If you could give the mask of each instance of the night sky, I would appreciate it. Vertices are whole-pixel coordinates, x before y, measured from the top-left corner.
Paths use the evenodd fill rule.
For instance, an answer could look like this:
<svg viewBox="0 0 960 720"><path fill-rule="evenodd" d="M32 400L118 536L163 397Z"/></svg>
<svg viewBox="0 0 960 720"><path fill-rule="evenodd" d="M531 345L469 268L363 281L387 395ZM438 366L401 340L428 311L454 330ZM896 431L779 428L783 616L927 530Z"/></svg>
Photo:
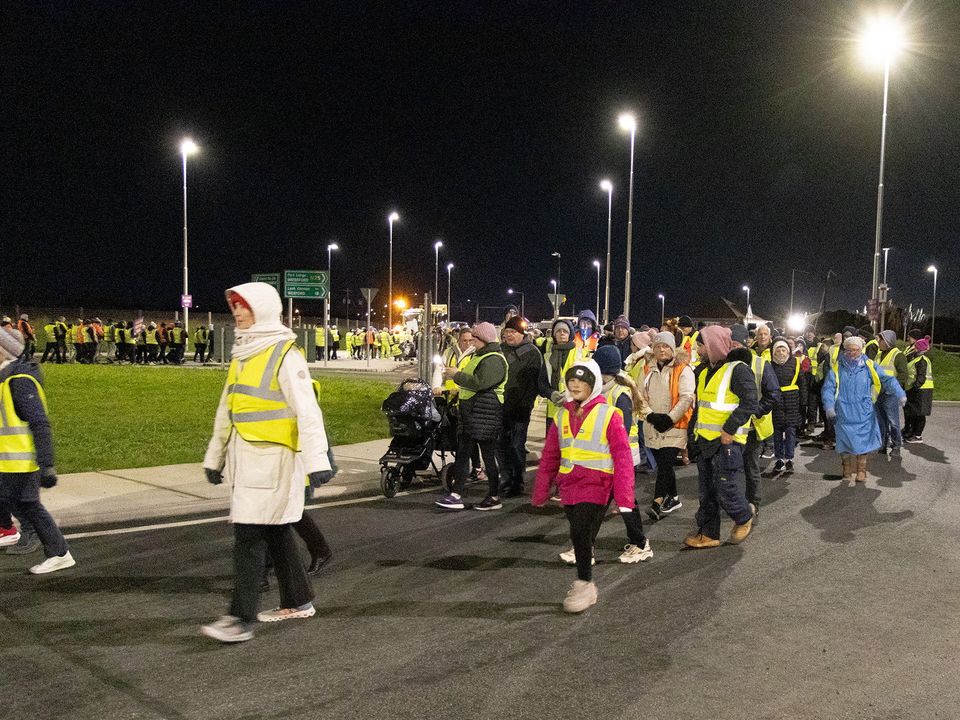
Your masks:
<svg viewBox="0 0 960 720"><path fill-rule="evenodd" d="M326 244L335 240L343 249L334 256L334 295L370 284L387 290L387 214L400 212L394 235L395 296L433 289L433 242L441 237L441 298L446 298L445 264L453 261L453 303L503 304L510 286L526 292L528 316L547 314L548 281L557 275L553 250L562 252L561 287L579 307L593 304L596 277L590 261L605 256L607 205L600 178L614 181L612 309L622 307L630 140L615 123L621 110L637 112L632 321L659 321L658 291L666 294L668 315L714 304L720 295L742 302L741 284L751 285L754 309L762 315L788 304L791 267L811 273L797 276L797 307L816 309L827 269L841 276L829 289L827 307L860 307L868 296L873 248L882 97L882 70L864 68L851 40L868 2L679 0L617 3L164 2L7 2L0 8L5 175L0 206L4 261L0 267L1 303L176 308L182 284L181 137L189 133L202 149L188 164L191 291L200 310L223 311L223 288L247 280L252 272L326 267ZM913 47L897 61L891 76L883 244L892 246L889 275L894 299L930 307L932 261L940 268L938 310L959 308L960 166L960 2L914 2L904 13Z"/></svg>

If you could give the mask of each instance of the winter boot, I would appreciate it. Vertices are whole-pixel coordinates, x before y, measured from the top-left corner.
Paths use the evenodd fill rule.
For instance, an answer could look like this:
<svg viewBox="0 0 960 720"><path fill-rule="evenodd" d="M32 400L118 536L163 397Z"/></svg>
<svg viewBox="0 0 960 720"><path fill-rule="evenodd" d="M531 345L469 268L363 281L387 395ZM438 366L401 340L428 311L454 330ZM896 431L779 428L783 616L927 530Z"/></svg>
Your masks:
<svg viewBox="0 0 960 720"><path fill-rule="evenodd" d="M867 483L867 463L868 455L863 454L856 457L856 482L860 482Z"/></svg>

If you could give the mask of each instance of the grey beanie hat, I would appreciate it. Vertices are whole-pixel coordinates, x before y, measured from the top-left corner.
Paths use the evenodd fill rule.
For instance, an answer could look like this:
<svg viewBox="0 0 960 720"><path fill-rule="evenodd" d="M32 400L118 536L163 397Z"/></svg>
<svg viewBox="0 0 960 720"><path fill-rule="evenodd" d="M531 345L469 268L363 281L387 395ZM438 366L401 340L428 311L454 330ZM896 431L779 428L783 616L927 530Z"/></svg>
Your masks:
<svg viewBox="0 0 960 720"><path fill-rule="evenodd" d="M25 347L23 342L21 333L16 329L0 329L0 358L12 360L18 358L23 354Z"/></svg>
<svg viewBox="0 0 960 720"><path fill-rule="evenodd" d="M674 334L668 331L664 331L656 334L653 339L651 346L661 343L668 345L671 349L676 350L676 340Z"/></svg>
<svg viewBox="0 0 960 720"><path fill-rule="evenodd" d="M735 324L730 327L731 333L731 339L734 341L746 346L749 340L749 331L743 324Z"/></svg>
<svg viewBox="0 0 960 720"><path fill-rule="evenodd" d="M880 333L880 337L886 342L888 346L893 347L896 345L896 333L892 330L886 329L888 330L884 330Z"/></svg>

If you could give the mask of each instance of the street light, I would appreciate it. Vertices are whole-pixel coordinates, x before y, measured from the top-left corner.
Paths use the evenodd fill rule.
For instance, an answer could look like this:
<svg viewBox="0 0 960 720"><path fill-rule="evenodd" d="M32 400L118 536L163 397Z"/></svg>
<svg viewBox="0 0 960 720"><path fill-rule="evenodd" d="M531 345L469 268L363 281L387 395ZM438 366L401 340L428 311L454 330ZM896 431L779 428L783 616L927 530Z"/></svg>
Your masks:
<svg viewBox="0 0 960 720"><path fill-rule="evenodd" d="M932 272L934 276L933 295L933 303L931 313L931 324L930 341L931 347L933 346L935 325L936 299L936 295L938 275L938 270L935 265L931 265L927 268L927 272Z"/></svg>
<svg viewBox="0 0 960 720"><path fill-rule="evenodd" d="M393 236L393 225L400 217L398 213L394 211L388 216L389 234L389 254L388 287L388 327L392 327L392 311L393 307L392 284L392 258Z"/></svg>
<svg viewBox="0 0 960 720"><path fill-rule="evenodd" d="M556 281L552 281L554 284L555 295L559 293L560 268L561 256L559 251L555 251L550 255L557 258L557 277Z"/></svg>
<svg viewBox="0 0 960 720"><path fill-rule="evenodd" d="M451 292L451 272L455 265L451 262L447 264L448 281L447 304L447 316L448 324L452 319Z"/></svg>
<svg viewBox="0 0 960 720"><path fill-rule="evenodd" d="M439 269L439 249L443 246L443 242L441 240L437 240L434 244L435 256L435 290L433 300L433 302L437 302L439 291L438 285Z"/></svg>
<svg viewBox="0 0 960 720"><path fill-rule="evenodd" d="M747 308L746 312L746 316L752 315L750 307L750 288L746 285L742 285L742 289L746 294Z"/></svg>
<svg viewBox="0 0 960 720"><path fill-rule="evenodd" d="M612 219L612 199L613 185L609 180L605 179L600 182L600 188L607 192L608 196L607 250L606 257L606 274L604 300L603 323L605 326L609 321L609 304L610 284L611 262L611 241Z"/></svg>
<svg viewBox="0 0 960 720"><path fill-rule="evenodd" d="M629 319L631 272L632 235L632 217L635 137L637 124L635 116L628 113L619 115L619 125L621 129L630 133L630 167L628 201L628 215L625 284L624 309L624 315Z"/></svg>
<svg viewBox="0 0 960 720"><path fill-rule="evenodd" d="M601 266L600 261L595 259L592 263L596 270L597 277L596 286L596 311L599 316L600 313L599 305L600 289L600 268Z"/></svg>
<svg viewBox="0 0 960 720"><path fill-rule="evenodd" d="M550 281L551 285L552 283L554 294L554 303L553 301L554 311L553 320L556 320L558 316L558 302L559 297L558 292L558 284L556 280L552 279Z"/></svg>
<svg viewBox="0 0 960 720"><path fill-rule="evenodd" d="M183 295L187 296L189 292L188 287L188 233L187 210L187 157L196 153L199 149L195 142L189 137L183 139L180 144L180 151L182 158L183 198ZM189 308L185 303L185 296L182 302L184 315L184 335L189 339Z"/></svg>
<svg viewBox="0 0 960 720"><path fill-rule="evenodd" d="M340 249L337 243L331 243L327 245L328 261L328 290L326 298L324 300L324 325L323 329L324 337L328 338L328 330L330 323L330 297L332 293L332 251ZM324 354L324 366L327 366L331 347L326 347Z"/></svg>
<svg viewBox="0 0 960 720"><path fill-rule="evenodd" d="M661 301L661 330L665 323L665 297L662 293L657 296Z"/></svg>
<svg viewBox="0 0 960 720"><path fill-rule="evenodd" d="M883 271L882 292L880 295L880 329L881 333L885 329L886 311L888 292L887 278L888 258L890 247L883 247L884 268Z"/></svg>
<svg viewBox="0 0 960 720"><path fill-rule="evenodd" d="M525 318L525 294L521 291L516 291L511 288L507 291L509 295L519 294L521 298L521 302L520 315Z"/></svg>
<svg viewBox="0 0 960 720"><path fill-rule="evenodd" d="M878 298L879 257L881 248L886 131L890 67L893 59L904 46L903 29L896 18L886 15L876 15L868 20L859 41L861 52L865 59L872 63L882 62L884 70L880 156L875 235L875 245L873 263L871 297L875 305ZM878 322L873 321L875 330Z"/></svg>

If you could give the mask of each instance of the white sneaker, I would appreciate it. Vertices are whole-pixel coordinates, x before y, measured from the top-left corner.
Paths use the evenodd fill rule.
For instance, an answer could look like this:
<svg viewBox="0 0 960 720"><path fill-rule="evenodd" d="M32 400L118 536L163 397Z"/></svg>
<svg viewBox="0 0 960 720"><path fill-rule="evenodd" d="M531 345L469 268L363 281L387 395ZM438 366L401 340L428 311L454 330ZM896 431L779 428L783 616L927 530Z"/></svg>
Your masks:
<svg viewBox="0 0 960 720"><path fill-rule="evenodd" d="M316 611L314 606L309 603L301 608L276 608L272 610L259 612L257 616L258 621L263 622L277 622L290 619L308 618L314 616Z"/></svg>
<svg viewBox="0 0 960 720"><path fill-rule="evenodd" d="M573 548L568 550L560 553L559 556L561 560L570 565L575 565L576 561L575 552ZM591 565L595 565L595 558L591 557Z"/></svg>
<svg viewBox="0 0 960 720"><path fill-rule="evenodd" d="M619 557L619 562L627 564L631 564L645 561L653 557L653 552L650 546L649 538L647 539L643 548L641 548L633 544L629 544L624 547L624 551Z"/></svg>
<svg viewBox="0 0 960 720"><path fill-rule="evenodd" d="M563 610L569 613L579 613L584 611L596 603L598 598L597 588L595 583L581 580L574 581L563 602Z"/></svg>
<svg viewBox="0 0 960 720"><path fill-rule="evenodd" d="M62 556L56 556L50 557L41 563L30 568L29 572L36 575L49 573L74 566L76 563L69 551Z"/></svg>
<svg viewBox="0 0 960 720"><path fill-rule="evenodd" d="M253 631L236 617L229 615L225 615L213 623L201 626L201 634L224 643L232 643L248 641L253 638Z"/></svg>
<svg viewBox="0 0 960 720"><path fill-rule="evenodd" d="M21 533L12 527L8 529L0 528L0 547L11 546L17 544L21 537Z"/></svg>

